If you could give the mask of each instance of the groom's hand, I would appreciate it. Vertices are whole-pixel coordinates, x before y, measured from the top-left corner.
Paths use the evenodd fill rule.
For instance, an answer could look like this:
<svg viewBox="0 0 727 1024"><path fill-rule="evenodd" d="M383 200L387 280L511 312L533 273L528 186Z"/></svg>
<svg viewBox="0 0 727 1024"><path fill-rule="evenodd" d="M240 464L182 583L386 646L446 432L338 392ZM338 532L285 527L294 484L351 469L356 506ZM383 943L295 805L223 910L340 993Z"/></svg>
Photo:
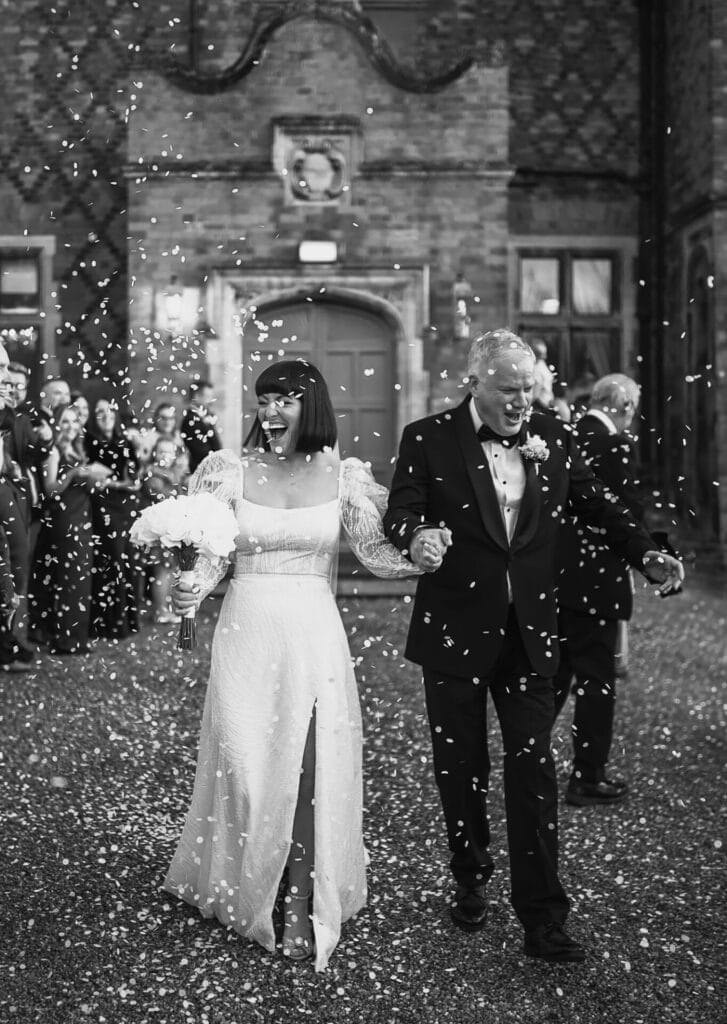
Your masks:
<svg viewBox="0 0 727 1024"><path fill-rule="evenodd" d="M660 551L648 551L643 557L643 573L649 581L660 584L657 591L661 597L680 591L685 575L683 565L677 558Z"/></svg>
<svg viewBox="0 0 727 1024"><path fill-rule="evenodd" d="M410 546L409 556L412 562L424 571L429 573L434 572L441 566L446 549L452 545L452 535L450 530L446 528L427 528L416 531Z"/></svg>

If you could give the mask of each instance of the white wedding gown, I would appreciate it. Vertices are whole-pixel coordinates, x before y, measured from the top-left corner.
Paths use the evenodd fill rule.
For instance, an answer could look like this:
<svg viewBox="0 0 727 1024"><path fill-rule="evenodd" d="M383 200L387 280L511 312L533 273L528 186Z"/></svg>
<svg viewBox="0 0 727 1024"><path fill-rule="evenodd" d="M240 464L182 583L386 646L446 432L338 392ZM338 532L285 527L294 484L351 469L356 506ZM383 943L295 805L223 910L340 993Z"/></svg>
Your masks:
<svg viewBox="0 0 727 1024"><path fill-rule="evenodd" d="M339 939L341 924L366 905L365 855L362 832L362 729L357 689L345 632L334 600L333 583L341 523L358 558L378 576L399 577L418 573L383 536L380 516L388 495L358 459L345 459L341 465L338 498L319 505L289 509L260 506L243 498L243 463L229 450L208 455L190 481L190 493L206 489L233 507L239 524L232 577L215 627L193 795L181 839L164 882L165 889L271 951L276 948L271 914L290 848L303 753L311 717L315 707L314 897L315 970L323 970ZM197 571L203 594L209 593L225 572L226 565L199 558Z"/></svg>

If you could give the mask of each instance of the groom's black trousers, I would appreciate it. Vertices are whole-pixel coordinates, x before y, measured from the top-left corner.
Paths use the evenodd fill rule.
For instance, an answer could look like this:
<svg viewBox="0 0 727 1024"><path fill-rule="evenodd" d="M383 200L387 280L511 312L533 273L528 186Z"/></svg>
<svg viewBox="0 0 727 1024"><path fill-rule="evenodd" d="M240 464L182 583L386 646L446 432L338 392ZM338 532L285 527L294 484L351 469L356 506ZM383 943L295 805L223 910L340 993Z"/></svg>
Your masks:
<svg viewBox="0 0 727 1024"><path fill-rule="evenodd" d="M511 606L501 652L491 672L477 681L424 669L424 680L433 747L435 775L442 801L452 859L451 868L457 883L469 885L485 884L493 873L486 799L490 769L487 741L487 691L492 695L503 737L505 802L511 875L511 904L526 931L548 922L564 923L570 905L558 877L557 791L555 768L549 745L554 715L554 690L552 681L533 672L523 646L515 614Z"/></svg>

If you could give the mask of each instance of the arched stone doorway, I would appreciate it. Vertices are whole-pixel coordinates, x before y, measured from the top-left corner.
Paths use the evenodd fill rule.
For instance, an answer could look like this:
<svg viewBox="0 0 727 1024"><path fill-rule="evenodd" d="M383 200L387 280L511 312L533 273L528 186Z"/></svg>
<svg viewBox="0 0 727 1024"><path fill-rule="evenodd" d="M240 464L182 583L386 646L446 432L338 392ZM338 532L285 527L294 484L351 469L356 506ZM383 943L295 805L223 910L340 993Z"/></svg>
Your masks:
<svg viewBox="0 0 727 1024"><path fill-rule="evenodd" d="M269 302L256 309L253 332L249 323L245 331L246 345L242 377L243 435L247 435L255 415L255 379L266 365L280 359L308 359L320 369L328 384L336 415L342 457L356 456L370 463L378 480L389 483L397 440L395 433L395 403L396 325L380 313L363 305L325 294L317 297L295 297Z"/></svg>
<svg viewBox="0 0 727 1024"><path fill-rule="evenodd" d="M306 356L318 364L329 382L345 452L368 460L383 483L389 483L399 435L406 424L429 413L429 375L423 368L423 326L429 322L428 273L426 267L374 268L331 267L321 279L320 268L303 266L293 269L258 268L213 270L207 281L203 300L211 328L205 340L205 363L217 395L220 432L225 445L239 452L257 403L252 385L265 357Z"/></svg>

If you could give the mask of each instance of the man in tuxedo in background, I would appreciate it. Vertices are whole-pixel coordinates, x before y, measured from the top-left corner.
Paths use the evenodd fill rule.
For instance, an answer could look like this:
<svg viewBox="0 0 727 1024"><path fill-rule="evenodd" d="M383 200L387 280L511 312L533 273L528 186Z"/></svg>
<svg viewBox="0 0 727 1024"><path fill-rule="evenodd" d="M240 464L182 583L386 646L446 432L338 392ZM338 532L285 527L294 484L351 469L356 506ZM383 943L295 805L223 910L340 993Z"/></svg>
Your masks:
<svg viewBox="0 0 727 1024"><path fill-rule="evenodd" d="M214 390L207 380L193 380L189 387L190 402L183 415L180 433L189 453L189 471L193 472L209 452L220 450L221 444L216 428L217 418L209 409L215 400Z"/></svg>
<svg viewBox="0 0 727 1024"><path fill-rule="evenodd" d="M47 455L52 443L52 433L35 429L29 416L15 409L14 389L8 383L9 359L5 347L0 343L0 435L2 439L3 458L0 467L0 519L6 533L16 594L19 599L19 607L12 624L4 619L0 622L0 668L12 672L31 671L35 653L26 640L27 589L29 576L31 516L34 498L33 477L36 468Z"/></svg>
<svg viewBox="0 0 727 1024"><path fill-rule="evenodd" d="M443 553L442 531L447 528L454 538L437 571L419 578L405 654L422 667L433 746L435 775L442 800L456 891L450 913L455 924L472 932L484 927L487 909L485 886L493 872L486 800L489 778L486 713L488 689L493 699L503 736L505 793L511 877L511 903L525 931L524 953L551 962L583 961L585 950L563 930L570 905L558 876L557 789L550 740L554 711L553 677L559 658L554 556L560 523L566 507L605 531L610 544L633 565L670 590L683 576L681 563L654 550L652 539L624 508L613 502L575 449L569 430L554 417L536 413L527 421L533 391L535 358L529 346L508 330L489 332L473 341L469 358L469 394L460 406L413 423L404 429L384 525L389 540L424 568L424 555L438 548Z"/></svg>
<svg viewBox="0 0 727 1024"><path fill-rule="evenodd" d="M627 783L606 778L606 766L612 741L615 701L616 655L619 624L631 618L633 605L631 577L627 563L604 543L602 535L577 518L566 517L558 542L558 583L560 662L555 677L555 715L559 714L567 700L572 680L575 675L573 733L574 757L572 774L564 797L570 805L616 804L627 795ZM640 394L638 383L624 374L610 374L595 382L589 408L575 426L574 439L582 456L603 484L627 508L638 522L644 523L644 507L639 494L636 472L635 442L627 432L637 410Z"/></svg>

